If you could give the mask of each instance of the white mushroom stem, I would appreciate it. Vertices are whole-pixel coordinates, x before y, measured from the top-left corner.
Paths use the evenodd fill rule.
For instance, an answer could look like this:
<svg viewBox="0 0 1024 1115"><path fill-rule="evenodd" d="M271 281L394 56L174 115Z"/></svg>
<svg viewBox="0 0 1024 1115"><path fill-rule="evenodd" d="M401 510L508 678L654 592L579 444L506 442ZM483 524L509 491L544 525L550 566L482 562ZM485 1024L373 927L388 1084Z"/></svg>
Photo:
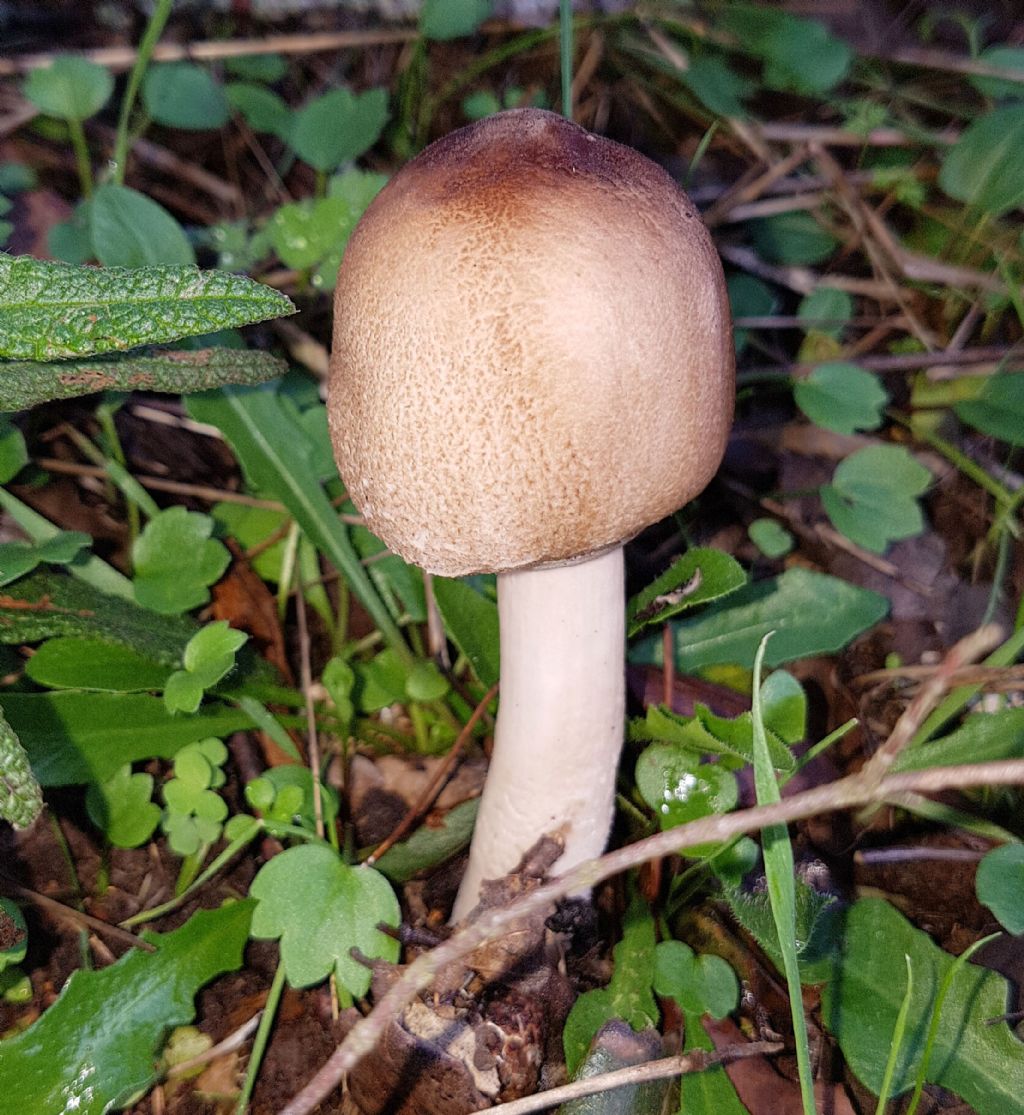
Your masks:
<svg viewBox="0 0 1024 1115"><path fill-rule="evenodd" d="M553 868L557 874L603 852L613 817L616 771L623 738L625 695L624 662L625 627L623 550L620 546L580 562L503 573L498 576L501 666L500 702L493 753L471 847L469 864L453 910L452 921L461 920L477 904L482 881L505 876L544 834L559 832L564 840L564 852Z"/></svg>

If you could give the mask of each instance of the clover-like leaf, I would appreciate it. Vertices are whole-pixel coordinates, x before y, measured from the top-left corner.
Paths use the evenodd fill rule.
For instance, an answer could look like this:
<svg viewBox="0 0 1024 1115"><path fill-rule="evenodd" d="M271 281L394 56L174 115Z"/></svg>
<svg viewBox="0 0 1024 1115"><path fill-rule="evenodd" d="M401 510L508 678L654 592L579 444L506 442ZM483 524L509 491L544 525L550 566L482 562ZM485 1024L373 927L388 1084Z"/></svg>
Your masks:
<svg viewBox="0 0 1024 1115"><path fill-rule="evenodd" d="M176 506L163 511L149 522L133 547L136 576L134 584L136 599L143 606L164 614L176 614L209 601L208 587L220 578L230 561L230 553L223 544L212 538L213 521L207 516Z"/></svg>
<svg viewBox="0 0 1024 1115"><path fill-rule="evenodd" d="M843 434L851 434L857 430L875 430L882 424L882 411L888 400L888 394L877 376L852 363L836 361L819 365L805 378L796 381L793 388L796 403L808 418L819 426Z"/></svg>
<svg viewBox="0 0 1024 1115"><path fill-rule="evenodd" d="M388 118L388 94L385 88L374 88L358 94L341 87L314 99L295 114L289 140L299 157L319 171L331 172L344 163L355 159L369 149L378 139Z"/></svg>
<svg viewBox="0 0 1024 1115"><path fill-rule="evenodd" d="M44 563L65 565L75 560L81 550L91 543L91 537L83 532L71 531L60 531L51 537L39 543L24 543L18 542L0 543L0 586L8 584Z"/></svg>
<svg viewBox="0 0 1024 1115"><path fill-rule="evenodd" d="M659 943L656 948L653 987L657 994L675 1000L684 1012L700 1015L709 1014L718 1020L735 1009L738 1000L739 984L735 973L728 963L720 957L706 954L696 955L688 945L675 939Z"/></svg>
<svg viewBox="0 0 1024 1115"><path fill-rule="evenodd" d="M130 763L118 769L112 777L102 782L90 784L86 792L86 808L93 823L104 832L111 844L123 848L137 847L149 839L160 820L161 810L151 799L154 780L148 773L132 773Z"/></svg>
<svg viewBox="0 0 1024 1115"><path fill-rule="evenodd" d="M655 743L645 749L636 765L636 784L641 795L657 817L663 830L709 815L726 813L734 808L738 800L738 789L734 775L720 765L699 762L694 754L687 749L671 743Z"/></svg>
<svg viewBox="0 0 1024 1115"><path fill-rule="evenodd" d="M376 928L381 923L397 927L400 917L399 903L386 879L371 868L347 866L333 849L324 844L308 844L288 849L268 862L260 871L250 887L250 895L260 900L252 923L252 935L257 938L280 938L281 957L289 983L295 988L316 984L334 971L340 984L354 996L361 997L368 991L372 972L353 958L350 951L356 947L364 956L396 962L399 952L399 943Z"/></svg>
<svg viewBox="0 0 1024 1115"><path fill-rule="evenodd" d="M190 639L184 651L183 662L184 668L197 677L205 689L209 688L224 677L234 666L236 653L248 639L248 634L230 627L227 621L218 621L205 626Z"/></svg>

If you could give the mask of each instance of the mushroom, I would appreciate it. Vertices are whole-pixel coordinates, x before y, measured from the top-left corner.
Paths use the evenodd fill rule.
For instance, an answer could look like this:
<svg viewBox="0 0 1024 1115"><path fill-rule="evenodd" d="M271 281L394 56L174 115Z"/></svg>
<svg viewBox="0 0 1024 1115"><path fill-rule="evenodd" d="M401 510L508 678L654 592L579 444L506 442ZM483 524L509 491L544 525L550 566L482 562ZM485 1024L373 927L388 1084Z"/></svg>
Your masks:
<svg viewBox="0 0 1024 1115"><path fill-rule="evenodd" d="M732 418L734 382L729 311L721 264L695 209L667 172L634 150L594 135L553 113L525 108L498 114L437 140L393 177L366 211L348 243L337 282L328 405L334 453L350 494L371 528L394 552L437 575L497 572L502 687L493 753L454 921L476 906L481 882L509 873L542 835L557 832L565 843L558 871L602 853L610 829L624 720L624 542L701 493L720 463Z"/></svg>

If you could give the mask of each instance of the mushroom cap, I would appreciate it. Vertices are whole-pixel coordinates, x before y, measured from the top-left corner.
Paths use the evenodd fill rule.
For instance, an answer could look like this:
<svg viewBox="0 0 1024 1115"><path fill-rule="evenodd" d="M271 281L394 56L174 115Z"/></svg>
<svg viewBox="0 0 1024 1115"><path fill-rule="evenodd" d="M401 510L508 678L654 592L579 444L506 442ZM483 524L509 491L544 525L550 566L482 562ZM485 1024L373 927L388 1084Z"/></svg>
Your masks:
<svg viewBox="0 0 1024 1115"><path fill-rule="evenodd" d="M704 488L720 464L733 414L734 362L729 312L721 264L696 210L666 171L632 149L595 136L552 112L523 109L500 113L436 141L395 175L370 205L349 240L338 277L328 399L331 434L340 473L368 525L394 552L432 572L452 576L569 561L618 545L687 502Z"/></svg>

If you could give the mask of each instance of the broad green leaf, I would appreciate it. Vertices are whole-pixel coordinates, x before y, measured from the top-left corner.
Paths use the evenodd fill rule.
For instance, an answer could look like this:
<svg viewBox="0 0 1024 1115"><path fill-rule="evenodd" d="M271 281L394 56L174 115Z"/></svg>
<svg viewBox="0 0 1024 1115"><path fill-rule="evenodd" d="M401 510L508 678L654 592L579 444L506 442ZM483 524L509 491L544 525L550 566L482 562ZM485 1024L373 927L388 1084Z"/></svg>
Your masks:
<svg viewBox="0 0 1024 1115"><path fill-rule="evenodd" d="M573 1076L573 1082L586 1081L618 1071L640 1066L661 1056L663 1047L661 1036L653 1026L647 1026L637 1033L623 1021L612 1020L600 1027L586 1053L585 1058ZM667 1110L665 1106L670 1083L662 1078L643 1082L622 1084L613 1089L570 1100L559 1106L554 1115L660 1115Z"/></svg>
<svg viewBox="0 0 1024 1115"><path fill-rule="evenodd" d="M1002 373L988 377L978 397L958 402L953 409L962 421L988 435L1014 445L1024 444L1024 373Z"/></svg>
<svg viewBox="0 0 1024 1115"><path fill-rule="evenodd" d="M635 776L637 789L664 830L707 816L730 812L738 802L738 789L735 776L718 764L701 762L688 750L669 743L654 743L643 751L636 765Z"/></svg>
<svg viewBox="0 0 1024 1115"><path fill-rule="evenodd" d="M419 872L443 863L469 845L479 807L479 798L473 798L454 807L446 813L440 824L421 825L408 839L393 846L374 864L376 868L395 883L405 883ZM279 767L274 770L291 769Z"/></svg>
<svg viewBox="0 0 1024 1115"><path fill-rule="evenodd" d="M499 621L497 605L472 587L465 581L440 577L434 577L433 582L434 597L448 633L458 650L468 659L481 683L489 687L498 681L500 669Z"/></svg>
<svg viewBox="0 0 1024 1115"><path fill-rule="evenodd" d="M680 1101L677 1115L749 1115L748 1108L742 1104L723 1066L718 1065L699 1072L685 1073L680 1080ZM699 1015L685 1015L685 1042L684 1053L699 1050L714 1052L716 1046L705 1028Z"/></svg>
<svg viewBox="0 0 1024 1115"><path fill-rule="evenodd" d="M978 91L988 96L999 99L1024 99L1024 47L1003 45L998 45L987 48L979 54L977 60L986 65L1017 72L1021 75L1020 80L1016 80L975 75L969 75L968 80Z"/></svg>
<svg viewBox="0 0 1024 1115"><path fill-rule="evenodd" d="M42 564L64 565L74 561L81 551L91 543L91 536L81 532L61 531L40 543L24 543L18 542L0 543L0 587L9 584Z"/></svg>
<svg viewBox="0 0 1024 1115"><path fill-rule="evenodd" d="M797 316L804 322L808 330L823 333L835 337L839 336L853 314L853 299L847 292L829 287L820 287L802 299L797 309Z"/></svg>
<svg viewBox="0 0 1024 1115"><path fill-rule="evenodd" d="M29 460L27 449L24 438L20 430L10 422L6 416L0 414L0 484L6 484L15 478ZM4 406L8 405L4 399Z"/></svg>
<svg viewBox="0 0 1024 1115"><path fill-rule="evenodd" d="M14 728L5 717L4 708L0 705L0 820L5 820L18 828L28 827L36 818L42 807L42 797L39 783L30 765L29 758Z"/></svg>
<svg viewBox="0 0 1024 1115"><path fill-rule="evenodd" d="M760 639L769 631L776 632L766 652L766 664L773 666L804 657L835 652L886 615L889 603L883 596L829 576L794 567L775 578L750 584L726 599L711 605L699 616L675 623L676 668L689 674L709 665L728 664L751 667ZM629 654L631 662L661 665L661 634L640 640Z"/></svg>
<svg viewBox="0 0 1024 1115"><path fill-rule="evenodd" d="M0 357L18 360L50 360L86 356L171 341L184 337L208 333L296 312L289 299L275 290L241 276L187 266L119 267L95 268L0 254ZM0 365L0 374L11 374Z"/></svg>
<svg viewBox="0 0 1024 1115"><path fill-rule="evenodd" d="M100 391L125 391L140 390L184 394L236 383L257 384L280 376L287 371L287 363L267 352L242 349L208 348L183 351L170 351L154 355L125 354L117 357L97 357L51 363L19 362L0 362L0 384L4 405L14 409L23 409L52 400L77 397Z"/></svg>
<svg viewBox="0 0 1024 1115"><path fill-rule="evenodd" d="M249 481L267 495L276 496L290 512L309 540L334 563L380 630L384 638L404 659L412 659L401 633L356 555L348 533L324 492L301 425L276 392L270 389L226 389L221 392L190 396L186 403L189 413L198 420L216 425L230 442Z"/></svg>
<svg viewBox="0 0 1024 1115"><path fill-rule="evenodd" d="M339 197L317 198L281 205L266 226L271 244L282 263L291 268L306 270L333 253L339 257L358 218L345 198Z"/></svg>
<svg viewBox="0 0 1024 1115"><path fill-rule="evenodd" d="M399 942L376 928L380 922L396 928L400 920L400 908L388 881L372 868L348 866L332 848L322 844L308 844L290 848L263 865L250 887L250 895L259 901L252 922L252 936L259 938L280 938L281 959L290 985L301 988L320 982L334 971L341 986L355 997L363 997L370 988L371 971L352 957L351 948L358 948L365 957L395 962L399 954Z"/></svg>
<svg viewBox="0 0 1024 1115"><path fill-rule="evenodd" d="M649 624L660 624L686 610L728 595L743 586L747 580L745 572L731 556L719 550L701 548L690 551L678 560L665 572L629 601L627 608L627 636L632 637Z"/></svg>
<svg viewBox="0 0 1024 1115"><path fill-rule="evenodd" d="M897 771L919 770L935 767L1024 757L1024 709L1010 708L991 713L975 712L965 718L960 727L942 738L909 748L898 756L893 769Z"/></svg>
<svg viewBox="0 0 1024 1115"><path fill-rule="evenodd" d="M97 971L78 970L71 975L56 1002L26 1031L0 1042L0 1093L9 1109L40 1115L99 1115L122 1107L157 1080L158 1059L163 1037L173 1028L194 1018L194 997L201 987L219 974L240 968L253 903L241 901L195 914L182 928L167 934L146 934L144 938L157 947L154 953L133 949L107 968Z"/></svg>
<svg viewBox="0 0 1024 1115"><path fill-rule="evenodd" d="M128 187L106 182L94 192L89 205L89 230L95 255L102 265L134 268L149 265L191 265L195 263L194 252L181 226L169 212L152 199Z"/></svg>
<svg viewBox="0 0 1024 1115"><path fill-rule="evenodd" d="M716 1019L724 1018L737 1007L739 992L739 982L731 966L719 956L704 954L698 955L685 943L675 940L666 940L656 946L653 988L658 995L674 999L685 1014L699 1016L707 1014Z"/></svg>
<svg viewBox="0 0 1024 1115"><path fill-rule="evenodd" d="M777 291L763 281L745 273L731 275L727 280L727 289L733 318L770 316L778 311L780 303ZM734 341L737 353L742 352L748 343L749 331L746 327L736 326L734 330Z"/></svg>
<svg viewBox="0 0 1024 1115"><path fill-rule="evenodd" d="M230 553L222 543L212 537L213 521L208 516L188 511L183 506L175 506L165 510L149 521L133 547L136 598L142 606L163 614L177 614L207 602L209 598L209 586L218 581L230 562Z"/></svg>
<svg viewBox="0 0 1024 1115"><path fill-rule="evenodd" d="M563 1042L568 1072L572 1076L581 1064L596 1034L606 1022L617 1018L627 1023L637 1032L657 1023L659 1011L651 989L654 973L656 936L653 918L643 902L634 897L625 915L622 940L613 949L614 970L611 980L606 988L589 991L578 997L568 1015L563 1033Z"/></svg>
<svg viewBox="0 0 1024 1115"><path fill-rule="evenodd" d="M1024 204L1024 103L1014 103L975 119L946 154L939 176L939 184L948 195L995 216Z"/></svg>
<svg viewBox="0 0 1024 1115"><path fill-rule="evenodd" d="M493 0L425 0L420 15L420 31L426 38L437 40L449 40L472 34L482 22L490 16L493 8Z"/></svg>
<svg viewBox="0 0 1024 1115"><path fill-rule="evenodd" d="M878 899L861 899L848 910L834 976L823 990L822 1015L827 1028L837 1037L847 1063L864 1085L878 1092L895 1022L908 983L904 956L909 956L913 975L913 990L906 1034L900 1050L891 1094L898 1095L911 1087L921 1057L939 986L954 960L887 903ZM1008 1001L1008 983L995 972L969 963L956 973L943 1007L926 1079L957 1094L979 1112L1019 1115L1024 1111L1024 1097L1018 1082L1024 1078L1024 1047L1004 1019Z"/></svg>
<svg viewBox="0 0 1024 1115"><path fill-rule="evenodd" d="M82 121L98 113L110 98L114 85L113 78L107 69L82 57L74 55L58 55L50 66L31 71L25 80L23 90L25 97L44 113L61 119Z"/></svg>
<svg viewBox="0 0 1024 1115"><path fill-rule="evenodd" d="M26 663L25 673L38 684L52 688L77 689L111 692L137 692L162 689L170 672L169 667L142 654L128 646L95 638L75 636L64 636L51 639L44 643Z"/></svg>
<svg viewBox="0 0 1024 1115"><path fill-rule="evenodd" d="M249 126L256 132L271 134L287 140L292 120L292 112L286 102L276 93L262 85L241 81L228 83L225 88L225 95L230 106L242 114Z"/></svg>
<svg viewBox="0 0 1024 1115"><path fill-rule="evenodd" d="M725 13L725 26L750 53L765 61L764 79L767 84L774 88L814 95L826 93L844 79L853 61L853 51L844 41L833 36L824 24L775 9L740 4L731 6Z"/></svg>
<svg viewBox="0 0 1024 1115"><path fill-rule="evenodd" d="M755 247L760 254L770 261L786 265L819 264L828 259L839 245L839 241L816 221L809 212L795 211L750 221L748 225Z"/></svg>
<svg viewBox="0 0 1024 1115"><path fill-rule="evenodd" d="M834 526L854 542L875 553L882 553L892 541L914 536L924 530L924 517L917 499L927 490L932 478L930 472L915 460L904 446L876 445L858 451L843 460L836 468L832 484L823 486L820 491L822 503Z"/></svg>
<svg viewBox="0 0 1024 1115"><path fill-rule="evenodd" d="M888 401L888 394L876 375L848 362L832 362L819 365L807 377L795 380L793 388L794 398L798 406L811 421L824 428L843 434L851 434L858 430L875 430L882 424L884 408Z"/></svg>
<svg viewBox="0 0 1024 1115"><path fill-rule="evenodd" d="M794 541L792 534L776 520L771 518L760 518L751 522L748 527L748 534L751 540L766 557L775 559L785 556L793 549Z"/></svg>
<svg viewBox="0 0 1024 1115"><path fill-rule="evenodd" d="M3 712L25 747L34 773L43 787L106 781L124 764L147 758L171 758L182 746L210 736L223 736L253 727L253 720L242 710L214 704L189 717L170 715L159 698L134 694L113 694L67 691L39 693L12 692L3 694Z"/></svg>
<svg viewBox="0 0 1024 1115"><path fill-rule="evenodd" d="M289 137L289 142L299 157L316 169L325 172L333 171L342 164L356 159L376 143L389 116L387 89L377 88L358 94L342 87L313 99L296 112Z"/></svg>
<svg viewBox="0 0 1024 1115"><path fill-rule="evenodd" d="M976 888L979 901L988 907L1008 933L1018 935L1024 933L1024 844L1004 844L992 850L980 861L976 877Z"/></svg>
<svg viewBox="0 0 1024 1115"><path fill-rule="evenodd" d="M132 773L131 766L127 764L118 769L108 780L88 785L85 801L90 818L114 846L124 848L138 847L150 839L161 817L160 808L151 800L154 782L152 775L145 773Z"/></svg>
<svg viewBox="0 0 1024 1115"><path fill-rule="evenodd" d="M146 72L142 86L142 99L148 113L157 123L171 127L189 130L202 130L220 128L227 122L229 114L228 104L223 88L204 68L189 62L181 61L153 65Z"/></svg>
<svg viewBox="0 0 1024 1115"><path fill-rule="evenodd" d="M703 53L691 58L688 68L678 75L680 79L709 110L719 116L732 117L745 117L748 111L742 102L756 91L756 85L732 69L722 57L716 54Z"/></svg>

